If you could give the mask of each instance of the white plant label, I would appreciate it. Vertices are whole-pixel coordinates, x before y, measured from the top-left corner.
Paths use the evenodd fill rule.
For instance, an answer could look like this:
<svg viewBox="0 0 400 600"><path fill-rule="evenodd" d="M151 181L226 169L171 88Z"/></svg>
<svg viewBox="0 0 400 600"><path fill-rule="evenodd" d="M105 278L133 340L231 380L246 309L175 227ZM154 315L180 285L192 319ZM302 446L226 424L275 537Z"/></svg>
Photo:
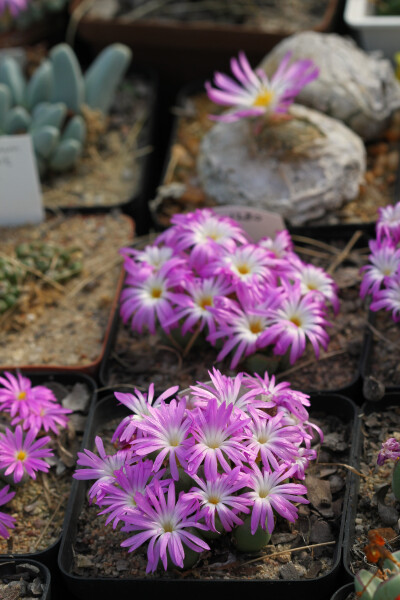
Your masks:
<svg viewBox="0 0 400 600"><path fill-rule="evenodd" d="M36 224L43 221L44 216L41 189L30 135L16 135L14 136L0 136L0 226L16 226L28 224Z"/></svg>
<svg viewBox="0 0 400 600"><path fill-rule="evenodd" d="M283 218L279 214L259 209L237 205L219 205L221 206L211 208L216 212L229 217L237 221L242 227L254 242L258 242L261 238L266 237L274 238L277 231L286 229Z"/></svg>

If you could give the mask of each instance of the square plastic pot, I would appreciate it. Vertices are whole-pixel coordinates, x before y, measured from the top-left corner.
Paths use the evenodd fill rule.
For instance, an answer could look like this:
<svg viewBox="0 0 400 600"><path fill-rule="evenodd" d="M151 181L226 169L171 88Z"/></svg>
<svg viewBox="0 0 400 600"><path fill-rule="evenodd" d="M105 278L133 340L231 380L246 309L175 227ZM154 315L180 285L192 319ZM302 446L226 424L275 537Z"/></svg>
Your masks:
<svg viewBox="0 0 400 600"><path fill-rule="evenodd" d="M34 386L49 383L58 383L67 387L79 383L87 386L89 392L90 398L88 413L88 418L91 411L91 407L96 403L97 397L97 387L95 381L89 376L83 373L66 371L52 370L40 373L30 370L18 369L18 372L29 378ZM57 557L61 539L61 530L58 539L52 544L46 548L32 553L22 553L14 552L10 554L5 553L0 555L0 560L18 559L19 560L33 560L41 562L53 572L57 569ZM0 372L0 375L4 376L4 372Z"/></svg>
<svg viewBox="0 0 400 600"><path fill-rule="evenodd" d="M51 574L49 569L43 564L35 560L29 559L14 559L12 558L4 560L0 559L0 583L7 583L11 581L18 581L18 576L24 569L24 565L31 566L37 574L41 581L43 586L43 592L39 600L51 600ZM24 597L19 595L17 596L13 595L11 596L0 596L4 600L11 600L15 598L20 598Z"/></svg>
<svg viewBox="0 0 400 600"><path fill-rule="evenodd" d="M394 61L394 54L399 51L400 21L400 16L381 16L374 14L374 8L373 3L368 0L346 0L344 11L344 22L354 33L358 43L365 51L375 51L379 50L383 52L384 56Z"/></svg>
<svg viewBox="0 0 400 600"><path fill-rule="evenodd" d="M304 597L308 594L313 597L327 600L342 582L342 569L341 550L344 534L345 517L348 498L347 487L344 496L342 517L331 569L328 573L316 579L280 580L206 580L186 578L169 580L139 579L128 578L82 577L71 573L74 557L74 543L77 527L77 522L83 506L87 501L87 481L75 481L72 490L67 509L67 515L58 560L61 576L68 591L80 600L85 600L92 594L99 600L107 599L112 595L118 596L119 600L130 600L133 594L139 596L162 594L183 597L184 594L196 599L207 597L212 600L222 597L238 600L245 596L264 595L282 600L291 600L295 597ZM345 396L322 394L311 395L311 413L320 411L340 417L349 427L351 432L356 425L358 410L354 403ZM122 418L130 413L125 406L118 404L114 396L107 396L93 408L85 435L84 444L86 448L93 448L96 433L101 429L101 425L115 418ZM355 460L352 446L349 450L349 464ZM127 553L125 559L130 560Z"/></svg>

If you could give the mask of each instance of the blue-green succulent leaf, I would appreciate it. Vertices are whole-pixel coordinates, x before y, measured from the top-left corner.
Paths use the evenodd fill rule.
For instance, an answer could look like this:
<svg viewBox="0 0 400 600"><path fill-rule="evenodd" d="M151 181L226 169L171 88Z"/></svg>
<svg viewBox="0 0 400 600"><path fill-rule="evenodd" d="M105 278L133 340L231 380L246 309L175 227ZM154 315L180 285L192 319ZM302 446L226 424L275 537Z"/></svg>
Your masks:
<svg viewBox="0 0 400 600"><path fill-rule="evenodd" d="M26 81L19 63L13 57L4 57L0 62L0 83L6 84L10 89L13 105L25 105Z"/></svg>
<svg viewBox="0 0 400 600"><path fill-rule="evenodd" d="M60 143L54 153L49 162L49 167L56 171L65 171L69 169L76 163L80 156L82 152L82 145L76 140L69 139L61 142Z"/></svg>
<svg viewBox="0 0 400 600"><path fill-rule="evenodd" d="M52 102L61 102L65 103L68 109L76 113L80 112L82 103L84 102L84 82L80 66L76 56L71 47L65 43L54 46L50 53L50 58L53 67L54 83L52 97Z"/></svg>
<svg viewBox="0 0 400 600"><path fill-rule="evenodd" d="M363 569L357 573L354 580L355 588L355 592L360 592L364 589L363 593L360 597L360 600L374 600L374 596L377 589L381 581L381 580L377 578L373 578L373 574L368 571Z"/></svg>
<svg viewBox="0 0 400 600"><path fill-rule="evenodd" d="M0 129L3 129L6 117L11 107L11 93L7 85L0 83Z"/></svg>
<svg viewBox="0 0 400 600"><path fill-rule="evenodd" d="M92 108L100 109L104 114L108 114L110 108L112 104L116 90L123 78L129 66L132 56L132 51L125 45L116 43L109 46L102 51L93 62L85 74L85 103Z"/></svg>
<svg viewBox="0 0 400 600"><path fill-rule="evenodd" d="M36 107L36 109L33 114L33 118L31 126L31 131L42 127L45 125L50 125L59 129L61 129L63 123L67 112L67 106L60 102L55 104L47 103L42 103Z"/></svg>
<svg viewBox="0 0 400 600"><path fill-rule="evenodd" d="M63 140L70 139L74 139L78 141L83 145L85 141L86 137L87 128L84 119L79 115L75 115L68 123L63 131L61 139Z"/></svg>
<svg viewBox="0 0 400 600"><path fill-rule="evenodd" d="M31 110L38 104L44 102L48 102L51 97L53 86L53 70L51 62L46 60L41 63L32 76L28 84L26 93L27 97L27 107Z"/></svg>
<svg viewBox="0 0 400 600"><path fill-rule="evenodd" d="M25 108L21 106L18 106L11 108L6 117L3 127L5 133L9 135L22 133L26 133L28 130L31 122L31 118L29 114Z"/></svg>
<svg viewBox="0 0 400 600"><path fill-rule="evenodd" d="M41 128L36 130L32 132L31 137L32 135L33 146L36 153L40 158L45 159L49 158L52 153L55 149L58 143L60 138L60 134L58 129L49 125L46 125Z"/></svg>

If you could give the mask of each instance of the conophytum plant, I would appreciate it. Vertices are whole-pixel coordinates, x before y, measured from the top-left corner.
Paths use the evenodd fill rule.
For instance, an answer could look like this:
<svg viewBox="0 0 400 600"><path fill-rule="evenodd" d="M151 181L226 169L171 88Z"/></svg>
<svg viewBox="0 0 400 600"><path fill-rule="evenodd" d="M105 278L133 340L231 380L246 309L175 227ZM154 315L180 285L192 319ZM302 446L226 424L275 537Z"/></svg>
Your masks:
<svg viewBox="0 0 400 600"><path fill-rule="evenodd" d="M44 60L36 70L28 82L18 62L11 57L5 57L0 62L0 135L31 134L39 175L43 176L49 169L55 171L65 171L73 167L81 156L86 137L86 124L81 112L85 105L92 109L98 109L106 116L112 104L115 92L122 80L130 64L132 53L128 47L118 43L110 45L101 52L83 75L78 59L70 46L64 43L54 46L49 54L49 58Z"/></svg>

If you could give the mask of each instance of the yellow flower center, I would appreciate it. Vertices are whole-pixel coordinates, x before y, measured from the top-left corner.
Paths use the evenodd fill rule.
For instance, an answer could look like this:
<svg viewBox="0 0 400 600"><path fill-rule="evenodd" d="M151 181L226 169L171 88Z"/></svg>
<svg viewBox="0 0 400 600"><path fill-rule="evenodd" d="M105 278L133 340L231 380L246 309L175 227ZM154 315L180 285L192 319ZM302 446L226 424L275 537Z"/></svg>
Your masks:
<svg viewBox="0 0 400 600"><path fill-rule="evenodd" d="M208 498L208 503L210 503L216 505L219 503L219 498L215 496L212 496Z"/></svg>
<svg viewBox="0 0 400 600"><path fill-rule="evenodd" d="M206 307L211 306L212 306L212 298L209 296L205 296L200 300L199 305L202 309L206 309Z"/></svg>
<svg viewBox="0 0 400 600"><path fill-rule="evenodd" d="M238 265L237 268L238 272L243 275L245 275L249 273L250 271L249 267L247 265L243 264L244 265Z"/></svg>
<svg viewBox="0 0 400 600"><path fill-rule="evenodd" d="M293 316L290 320L295 326L300 327L301 325L301 321L297 316Z"/></svg>
<svg viewBox="0 0 400 600"><path fill-rule="evenodd" d="M17 460L24 461L27 456L27 454L22 450L20 450L17 454L16 456Z"/></svg>
<svg viewBox="0 0 400 600"><path fill-rule="evenodd" d="M162 294L162 289L160 288L153 288L151 292L151 296L154 298L160 298Z"/></svg>
<svg viewBox="0 0 400 600"><path fill-rule="evenodd" d="M258 321L256 321L250 324L250 331L254 334L258 334L262 332L263 330L263 329L260 322Z"/></svg>
<svg viewBox="0 0 400 600"><path fill-rule="evenodd" d="M19 400L25 400L27 395L26 391L20 391L17 396L16 399Z"/></svg>
<svg viewBox="0 0 400 600"><path fill-rule="evenodd" d="M274 92L265 88L263 88L261 92L258 94L253 103L253 106L258 107L265 107L269 106L272 102L274 97Z"/></svg>

